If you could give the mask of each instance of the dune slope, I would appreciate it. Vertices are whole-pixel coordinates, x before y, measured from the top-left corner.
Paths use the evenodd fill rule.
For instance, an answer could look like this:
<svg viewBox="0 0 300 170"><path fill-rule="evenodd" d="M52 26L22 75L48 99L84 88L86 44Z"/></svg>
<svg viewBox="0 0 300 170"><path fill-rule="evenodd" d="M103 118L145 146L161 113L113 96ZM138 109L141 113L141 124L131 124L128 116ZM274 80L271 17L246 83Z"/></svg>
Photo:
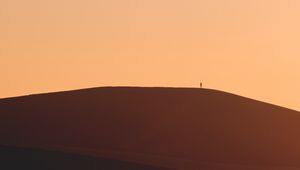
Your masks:
<svg viewBox="0 0 300 170"><path fill-rule="evenodd" d="M0 169L11 170L19 170L23 169L38 170L102 170L100 169L110 170L167 170L167 169L155 167L133 163L128 162L89 156L77 154L66 153L62 152L57 152L38 149L23 148L4 146L0 146Z"/></svg>
<svg viewBox="0 0 300 170"><path fill-rule="evenodd" d="M300 119L299 112L224 92L214 90L202 89L174 88L154 88L106 87L36 95L4 99L0 100L0 145L5 145L38 148L72 152L136 162L177 169L234 169L300 169Z"/></svg>

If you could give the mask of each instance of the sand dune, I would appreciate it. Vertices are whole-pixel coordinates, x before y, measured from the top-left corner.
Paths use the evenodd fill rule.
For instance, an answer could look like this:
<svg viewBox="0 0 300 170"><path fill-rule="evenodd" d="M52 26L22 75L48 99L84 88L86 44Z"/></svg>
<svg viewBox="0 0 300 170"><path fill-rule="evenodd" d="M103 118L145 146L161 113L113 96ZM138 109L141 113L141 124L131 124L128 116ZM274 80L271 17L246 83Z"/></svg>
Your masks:
<svg viewBox="0 0 300 170"><path fill-rule="evenodd" d="M112 88L106 87L36 95L4 99L0 100L0 145L16 146L45 149L93 156L133 162L161 167L176 169L194 169L223 170L227 169L280 170L295 170L300 169L300 118L299 112L224 92L206 89L170 88L132 88L126 87Z"/></svg>
<svg viewBox="0 0 300 170"><path fill-rule="evenodd" d="M57 152L38 149L27 148L23 148L4 146L0 146L0 168L6 170L19 170L23 169L34 170L103 170L101 169L110 170L164 170L168 169L139 164L116 160L96 157L86 156L88 155L73 154L65 152Z"/></svg>

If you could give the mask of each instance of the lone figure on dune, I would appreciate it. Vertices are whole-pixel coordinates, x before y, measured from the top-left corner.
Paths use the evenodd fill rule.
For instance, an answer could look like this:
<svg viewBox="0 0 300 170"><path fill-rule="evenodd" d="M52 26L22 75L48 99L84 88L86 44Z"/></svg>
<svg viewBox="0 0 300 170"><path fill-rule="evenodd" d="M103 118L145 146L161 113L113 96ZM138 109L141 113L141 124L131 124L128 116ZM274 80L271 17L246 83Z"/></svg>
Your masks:
<svg viewBox="0 0 300 170"><path fill-rule="evenodd" d="M200 88L202 88L202 84L203 85L201 81L200 83Z"/></svg>

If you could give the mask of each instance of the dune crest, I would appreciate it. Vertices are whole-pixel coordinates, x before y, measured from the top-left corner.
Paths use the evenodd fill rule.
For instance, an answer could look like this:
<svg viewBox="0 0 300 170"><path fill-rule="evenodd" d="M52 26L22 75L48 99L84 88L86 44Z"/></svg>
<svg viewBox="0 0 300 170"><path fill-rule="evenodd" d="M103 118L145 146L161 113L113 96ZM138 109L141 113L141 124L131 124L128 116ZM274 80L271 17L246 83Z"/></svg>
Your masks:
<svg viewBox="0 0 300 170"><path fill-rule="evenodd" d="M299 112L232 94L215 90L184 88L144 88L122 87L105 87L64 92L52 93L11 98L0 100L0 145L16 146L55 150L127 161L174 169L197 169L201 168L217 170L230 169L277 170L295 170L300 169L300 118Z"/></svg>

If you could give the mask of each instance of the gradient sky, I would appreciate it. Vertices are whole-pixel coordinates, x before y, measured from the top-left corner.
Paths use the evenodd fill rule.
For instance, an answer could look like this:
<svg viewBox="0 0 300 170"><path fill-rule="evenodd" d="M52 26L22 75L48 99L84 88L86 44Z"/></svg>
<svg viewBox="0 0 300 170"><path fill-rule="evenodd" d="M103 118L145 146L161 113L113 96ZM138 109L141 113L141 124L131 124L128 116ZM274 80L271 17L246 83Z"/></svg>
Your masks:
<svg viewBox="0 0 300 170"><path fill-rule="evenodd" d="M300 0L294 0L178 0L25 0L0 0L0 76L1 80L0 93L0 98L45 92L65 90L99 86L155 86L198 87L201 80L205 87L217 89L226 91L287 107L300 110L299 98L300 94Z"/></svg>

